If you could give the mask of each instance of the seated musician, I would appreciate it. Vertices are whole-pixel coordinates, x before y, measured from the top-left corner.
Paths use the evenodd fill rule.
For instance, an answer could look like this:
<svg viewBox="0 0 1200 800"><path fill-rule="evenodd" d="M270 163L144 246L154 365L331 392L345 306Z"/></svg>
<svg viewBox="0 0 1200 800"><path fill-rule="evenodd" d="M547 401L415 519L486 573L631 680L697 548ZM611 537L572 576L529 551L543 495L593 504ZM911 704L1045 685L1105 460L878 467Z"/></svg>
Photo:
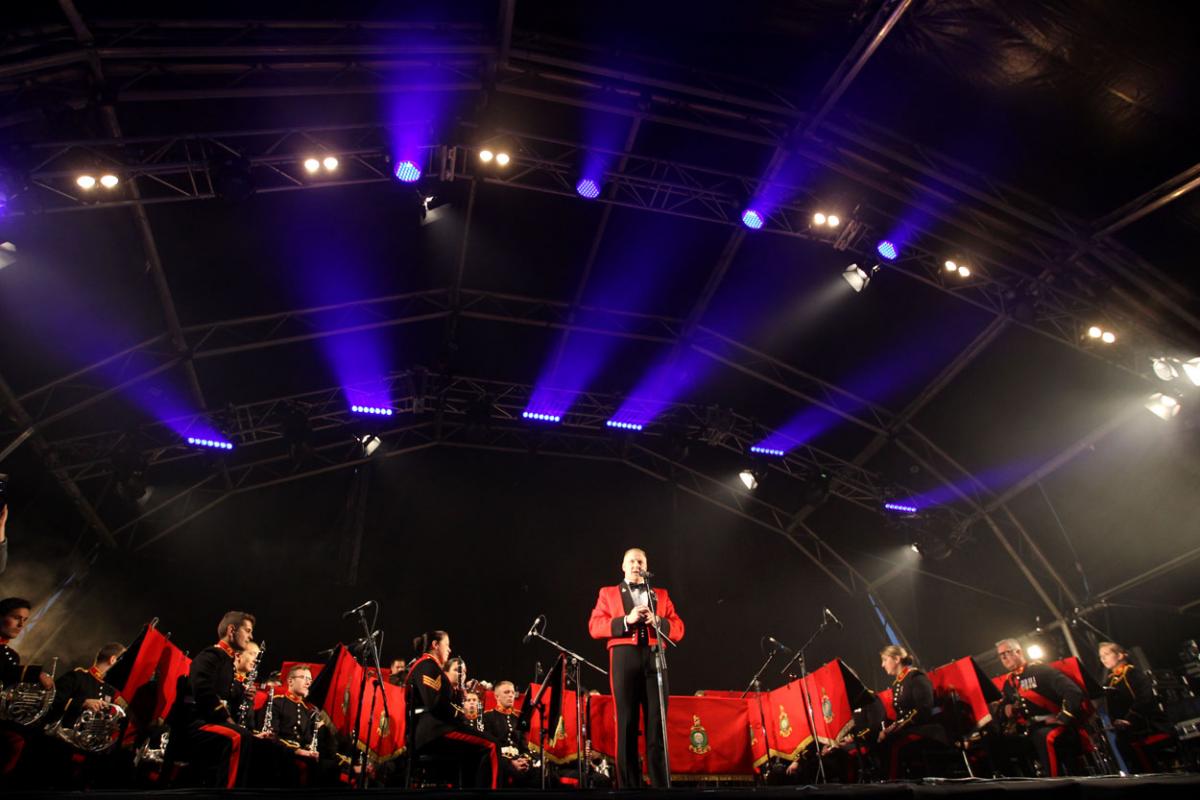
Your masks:
<svg viewBox="0 0 1200 800"><path fill-rule="evenodd" d="M410 725L406 737L415 756L430 753L448 754L460 758L469 769L464 769L464 781L480 788L496 788L498 768L497 748L492 740L457 718L451 681L443 669L450 659L450 636L444 631L432 631L414 640L414 648L421 653L412 665L406 684Z"/></svg>
<svg viewBox="0 0 1200 800"><path fill-rule="evenodd" d="M1008 674L1002 688L1002 699L994 704L993 714L1010 742L1015 738L1026 738L1033 746L1042 776L1056 777L1063 774L1066 758L1079 754L1080 746L1078 727L1082 721L1083 691L1069 676L1051 666L1027 660L1019 643L1014 639L1004 639L996 644L997 654Z"/></svg>
<svg viewBox="0 0 1200 800"><path fill-rule="evenodd" d="M54 689L54 680L42 671L41 666L21 664L19 654L10 646L10 642L21 634L31 615L31 602L17 597L10 597L0 601L0 685L7 687L20 683L37 683L46 691ZM7 722L0 722L0 785L4 785L15 770L28 743L30 731L23 726Z"/></svg>
<svg viewBox="0 0 1200 800"><path fill-rule="evenodd" d="M305 783L333 784L337 782L337 772L340 766L349 764L348 758L336 752L336 741L329 733L318 709L307 700L313 679L310 666L296 663L287 671L285 692L275 694L270 705L270 720L265 706L257 712L257 727L270 735L295 758L308 765L299 770L293 763L290 769L282 769L281 782L290 785Z"/></svg>
<svg viewBox="0 0 1200 800"><path fill-rule="evenodd" d="M1101 642L1098 647L1100 661L1108 671L1104 680L1104 689L1108 712L1116 734L1117 742L1127 766L1134 772L1146 772L1159 771L1160 767L1152 758L1155 745L1173 745L1172 728L1154 690L1149 675L1132 664L1125 649L1114 642Z"/></svg>
<svg viewBox="0 0 1200 800"><path fill-rule="evenodd" d="M906 649L898 645L888 645L880 651L881 667L892 679L892 703L896 716L896 720L883 726L877 737L877 742L885 751L889 780L899 779L902 762L908 762L909 768L914 758L929 750L932 744L947 746L947 739L942 726L932 720L935 703L933 684L924 672L913 666L913 659Z"/></svg>
<svg viewBox="0 0 1200 800"><path fill-rule="evenodd" d="M259 644L249 641L242 650L237 652L234 658L234 683L231 689L229 707L235 711L241 707L246 691L256 691L257 687L247 685L249 676L258 660L260 651Z"/></svg>
<svg viewBox="0 0 1200 800"><path fill-rule="evenodd" d="M877 733L886 721L886 710L882 701L872 692L868 692L862 707L853 709L851 718L833 738L834 742L822 746L820 752L827 778L833 780L840 779L847 783L861 782L869 775L877 775L876 753L877 749ZM811 759L798 759L787 766L786 775L804 783L813 783L816 779L815 764L806 763Z"/></svg>
<svg viewBox="0 0 1200 800"><path fill-rule="evenodd" d="M89 669L77 668L57 678L54 704L48 718L59 722L62 727L69 728L75 724L83 710L99 711L109 705L116 694L115 688L105 682L105 676L126 649L123 644L113 642L102 646Z"/></svg>
<svg viewBox="0 0 1200 800"><path fill-rule="evenodd" d="M234 717L238 707L232 705L236 656L253 641L255 617L245 612L231 611L224 615L218 627L219 640L213 645L201 650L191 662L188 674L180 679L176 700L168 721L172 730L167 753L168 758L188 761L197 769L203 783L228 788L245 784L249 774L252 733L236 723Z"/></svg>
<svg viewBox="0 0 1200 800"><path fill-rule="evenodd" d="M519 725L520 716L514 708L516 693L514 684L510 681L501 681L493 688L497 707L481 715L484 729L500 746L500 763L505 786L519 786L530 787L538 783L537 777L531 768L533 761L530 755L527 737L528 732Z"/></svg>

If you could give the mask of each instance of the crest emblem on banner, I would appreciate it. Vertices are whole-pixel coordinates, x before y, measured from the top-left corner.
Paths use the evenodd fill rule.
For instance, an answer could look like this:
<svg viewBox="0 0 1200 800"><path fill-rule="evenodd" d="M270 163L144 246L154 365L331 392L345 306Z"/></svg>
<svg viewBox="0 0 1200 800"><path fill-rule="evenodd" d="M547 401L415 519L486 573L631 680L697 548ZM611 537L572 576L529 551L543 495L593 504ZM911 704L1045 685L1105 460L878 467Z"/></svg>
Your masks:
<svg viewBox="0 0 1200 800"><path fill-rule="evenodd" d="M549 742L549 746L554 746L565 740L566 736L565 727L565 717L560 715L557 726Z"/></svg>
<svg viewBox="0 0 1200 800"><path fill-rule="evenodd" d="M702 725L698 715L693 715L693 724L689 732L689 750L695 754L704 754L710 751L708 733Z"/></svg>
<svg viewBox="0 0 1200 800"><path fill-rule="evenodd" d="M390 717L385 713L381 715L377 730L378 735L381 739L387 737L390 731Z"/></svg>
<svg viewBox="0 0 1200 800"><path fill-rule="evenodd" d="M781 703L780 707L779 720L779 735L784 738L786 738L790 736L792 732L792 727L787 713L785 708Z"/></svg>
<svg viewBox="0 0 1200 800"><path fill-rule="evenodd" d="M348 684L344 690L342 698L341 709L343 716L348 715L351 702L351 694L349 686Z"/></svg>
<svg viewBox="0 0 1200 800"><path fill-rule="evenodd" d="M822 686L821 693L821 708L824 721L828 724L832 723L834 719L833 705L824 688Z"/></svg>
<svg viewBox="0 0 1200 800"><path fill-rule="evenodd" d="M756 738L754 726L752 723L749 725L750 733L750 741L751 747L756 746Z"/></svg>

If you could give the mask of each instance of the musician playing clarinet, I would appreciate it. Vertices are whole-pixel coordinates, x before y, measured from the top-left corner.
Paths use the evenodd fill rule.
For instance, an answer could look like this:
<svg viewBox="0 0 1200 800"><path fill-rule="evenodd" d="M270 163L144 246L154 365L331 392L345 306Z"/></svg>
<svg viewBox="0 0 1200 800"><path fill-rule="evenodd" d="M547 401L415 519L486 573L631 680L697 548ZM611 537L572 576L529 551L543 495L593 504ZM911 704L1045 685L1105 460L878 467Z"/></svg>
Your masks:
<svg viewBox="0 0 1200 800"><path fill-rule="evenodd" d="M880 651L881 667L892 679L892 703L897 719L883 727L877 738L885 753L889 780L898 780L902 764L912 761L917 752L928 748L933 741L947 745L945 733L941 726L931 721L935 704L934 686L928 676L914 665L913 659L904 647L889 644Z"/></svg>
<svg viewBox="0 0 1200 800"><path fill-rule="evenodd" d="M662 729L654 652L657 641L655 626L676 643L684 636L684 625L665 589L655 588L651 597L644 579L648 563L646 554L641 548L631 548L624 553L622 561L623 580L620 584L601 588L589 621L589 631L592 638L606 640L610 658L610 674L616 714L618 782L620 788L641 787L641 771L638 761L639 718L644 716L648 769L653 787L666 787L664 733ZM664 675L664 699L668 694Z"/></svg>
<svg viewBox="0 0 1200 800"><path fill-rule="evenodd" d="M413 727L406 735L416 756L428 752L451 754L461 759L464 765L464 780L479 788L496 788L499 770L497 748L493 740L458 718L451 679L444 670L450 659L450 636L446 631L435 630L416 638L413 646L421 655L412 664L406 683L406 695Z"/></svg>

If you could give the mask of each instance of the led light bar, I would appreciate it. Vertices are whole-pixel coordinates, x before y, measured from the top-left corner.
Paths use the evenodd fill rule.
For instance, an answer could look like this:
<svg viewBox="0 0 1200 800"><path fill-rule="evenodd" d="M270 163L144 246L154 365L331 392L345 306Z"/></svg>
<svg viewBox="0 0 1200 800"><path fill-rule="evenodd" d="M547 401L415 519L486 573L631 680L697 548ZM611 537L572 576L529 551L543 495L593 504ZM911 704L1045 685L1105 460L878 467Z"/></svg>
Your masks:
<svg viewBox="0 0 1200 800"><path fill-rule="evenodd" d="M558 423L561 422L561 415L548 414L528 411L524 411L522 414L523 418L537 421Z"/></svg>
<svg viewBox="0 0 1200 800"><path fill-rule="evenodd" d="M914 505L895 502L885 502L884 505L885 510L901 513L914 514L918 512L918 508Z"/></svg>
<svg viewBox="0 0 1200 800"><path fill-rule="evenodd" d="M610 419L605 422L608 427L629 430L642 431L645 425L638 423L617 421L617 420Z"/></svg>
<svg viewBox="0 0 1200 800"><path fill-rule="evenodd" d="M381 416L391 416L395 413L392 408L372 406L360 405L351 405L351 411L355 413L361 414Z"/></svg>
<svg viewBox="0 0 1200 800"><path fill-rule="evenodd" d="M186 441L190 445L214 449L229 450L233 450L233 444L226 441L195 437L187 437Z"/></svg>
<svg viewBox="0 0 1200 800"><path fill-rule="evenodd" d="M749 448L751 453L781 457L786 456L786 451L780 449L754 445Z"/></svg>

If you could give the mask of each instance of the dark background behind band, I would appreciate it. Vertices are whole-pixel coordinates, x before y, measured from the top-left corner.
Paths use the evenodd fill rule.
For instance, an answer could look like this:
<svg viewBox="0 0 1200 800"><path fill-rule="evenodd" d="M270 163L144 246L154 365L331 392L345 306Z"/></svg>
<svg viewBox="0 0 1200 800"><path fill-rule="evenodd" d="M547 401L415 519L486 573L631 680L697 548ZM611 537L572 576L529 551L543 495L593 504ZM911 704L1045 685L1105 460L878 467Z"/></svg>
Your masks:
<svg viewBox="0 0 1200 800"><path fill-rule="evenodd" d="M763 658L758 639L765 633L797 646L820 623L822 606L833 608L846 627L827 631L808 652L812 667L840 655L873 687L886 684L876 656L885 634L862 589L852 598L780 536L621 465L527 455L439 449L375 461L372 467L357 585L340 584L339 525L353 476L347 471L233 498L178 532L139 553L105 553L78 592L65 591L17 647L41 660L58 653L66 666L85 663L103 641L132 639L141 624L153 616L181 647L193 653L213 641L222 612L245 609L258 615L257 638L268 642L270 669L285 659L318 659L317 651L359 635L355 625L340 614L368 598L382 603L383 657L410 656L409 640L423 629L446 628L475 678L530 680L536 660L548 665L554 655L546 645L519 642L538 613L548 616L547 634L605 666L605 649L587 637L586 622L600 586L619 581L621 552L628 546L645 547L659 584L668 589L688 627L686 637L671 659L672 692L744 687ZM926 667L989 650L997 638L1031 629L1041 609L1021 576L993 539L981 536L965 551L944 562L919 563L882 519L836 502L819 510L809 521L875 581L896 563L921 567L876 587ZM0 581L2 591L52 599L70 558L68 541L32 533L41 515L16 516L14 564ZM1159 663L1171 664L1190 619L1118 608L1108 620L1122 641L1145 646ZM1065 652L1061 639L1048 633L1043 639L1055 657ZM768 687L785 681L771 668Z"/></svg>

